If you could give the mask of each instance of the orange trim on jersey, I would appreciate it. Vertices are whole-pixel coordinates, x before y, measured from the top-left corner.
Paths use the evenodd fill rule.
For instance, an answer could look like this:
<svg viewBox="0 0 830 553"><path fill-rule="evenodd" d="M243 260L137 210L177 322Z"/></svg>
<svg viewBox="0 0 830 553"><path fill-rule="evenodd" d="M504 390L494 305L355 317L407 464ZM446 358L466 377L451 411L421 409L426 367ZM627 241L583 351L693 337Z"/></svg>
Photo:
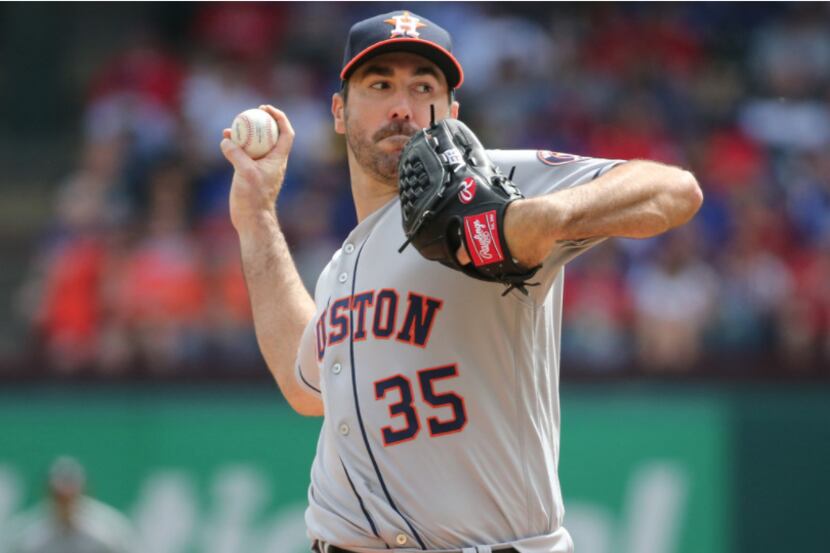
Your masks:
<svg viewBox="0 0 830 553"><path fill-rule="evenodd" d="M437 316L443 305L443 301L439 299L419 294L409 291L407 301L407 307L400 330L396 335L396 340L400 342L424 349L428 344ZM407 325L412 307L414 297L420 298L423 317L427 317L429 312L428 301L432 300L437 303L431 317L425 321L427 325L427 332L423 344L420 344L415 341L415 327L419 321L413 317L412 323ZM412 331L409 340L405 339L401 336L407 328Z"/></svg>
<svg viewBox="0 0 830 553"><path fill-rule="evenodd" d="M326 310L321 313L315 325L315 330L316 352L318 362L322 361L325 355L328 337L326 328L325 319L328 312L328 304Z"/></svg>
<svg viewBox="0 0 830 553"><path fill-rule="evenodd" d="M464 417L464 421L461 427L455 430L443 432L437 434L433 433L430 423L433 422L439 424L447 424L454 421L443 421L435 416L427 417L427 429L431 437L439 437L458 433L464 430L469 422L469 417L467 413L466 406L463 396L455 392L447 392L443 394L438 394L432 386L430 386L433 395L446 395L452 394L460 400L462 413ZM453 378L457 378L459 375L457 362L449 365L441 365L422 369L417 371L419 384L424 401L429 404L432 408L438 409L446 407L452 409L452 404L444 404L436 407L427 401L423 389L421 377L422 372L428 371L436 369L452 367L455 372L446 376L431 378L429 381L430 384L436 381Z"/></svg>
<svg viewBox="0 0 830 553"><path fill-rule="evenodd" d="M358 327L353 333L352 337L354 342L365 341L369 333L366 328L367 316L367 308L374 306L375 290L367 290L351 296L350 309L353 313L357 309L359 309L356 326ZM362 306L361 308L356 307L358 303ZM356 298L360 298L360 301L358 302ZM354 321L354 314L351 319Z"/></svg>
<svg viewBox="0 0 830 553"><path fill-rule="evenodd" d="M335 300L327 312L329 316L330 326L330 330L328 336L328 346L330 347L344 341L349 336L349 318L351 314L348 310L345 314L337 314L342 309L348 309L351 302L351 297L347 296ZM334 327L339 327L339 332L335 335Z"/></svg>
<svg viewBox="0 0 830 553"><path fill-rule="evenodd" d="M372 328L372 333L375 338L381 340L389 340L395 333L397 310L400 303L400 297L397 291L391 288L384 288L377 292L375 296L376 301L374 309L374 314ZM386 326L383 330L389 330L389 336L378 336L375 328L380 326L380 319L383 315L381 308L381 294L388 291L394 294L394 305L388 309L389 314L387 317Z"/></svg>
<svg viewBox="0 0 830 553"><path fill-rule="evenodd" d="M390 424L381 428L381 437L384 447L388 447L414 440L419 434L421 430L420 416L415 405L415 399L414 390L410 379L401 373L376 381L373 385L376 400L380 400L385 399L387 392L394 388L385 388L381 396L377 394L377 383L389 380L393 378L399 377L406 381L410 392L411 400L409 405L414 413L416 431L411 437L389 443L387 441L384 434L384 430L388 430L391 432L401 432L410 429L407 418L407 427L399 429L394 429ZM398 386L393 387L398 390L400 397L400 402L389 404L387 407L391 418L402 416L406 419L406 414L403 412L392 414L392 406L404 405L404 396L402 388Z"/></svg>

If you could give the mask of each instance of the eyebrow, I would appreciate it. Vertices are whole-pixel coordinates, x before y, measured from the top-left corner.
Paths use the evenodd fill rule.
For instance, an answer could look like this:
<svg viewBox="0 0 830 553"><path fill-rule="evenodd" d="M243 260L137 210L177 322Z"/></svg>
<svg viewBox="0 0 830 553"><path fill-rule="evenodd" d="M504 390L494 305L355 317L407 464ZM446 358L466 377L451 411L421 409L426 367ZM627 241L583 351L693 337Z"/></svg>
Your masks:
<svg viewBox="0 0 830 553"><path fill-rule="evenodd" d="M436 78L436 80L440 80L437 72L434 67L430 66L420 66L415 72L415 76L426 75L430 75Z"/></svg>
<svg viewBox="0 0 830 553"><path fill-rule="evenodd" d="M394 73L394 71L389 65L371 64L372 65L367 65L361 78L364 79L372 75L387 77L391 77ZM414 76L429 75L433 76L436 80L440 80L438 73L434 67L430 66L420 66L415 71Z"/></svg>

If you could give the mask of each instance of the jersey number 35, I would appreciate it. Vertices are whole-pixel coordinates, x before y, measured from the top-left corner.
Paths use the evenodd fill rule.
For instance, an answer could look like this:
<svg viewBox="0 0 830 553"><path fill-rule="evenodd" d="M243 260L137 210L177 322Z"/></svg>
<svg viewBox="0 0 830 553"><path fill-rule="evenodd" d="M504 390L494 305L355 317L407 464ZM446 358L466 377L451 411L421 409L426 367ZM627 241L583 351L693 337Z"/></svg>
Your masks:
<svg viewBox="0 0 830 553"><path fill-rule="evenodd" d="M453 416L444 420L436 416L429 416L426 420L430 436L435 437L460 432L467 425L467 416L463 397L453 392L437 393L434 387L435 381L458 376L457 366L453 364L444 366L423 369L417 372L419 386L423 403L433 408L450 408ZM381 430L384 445L389 446L415 439L421 430L421 423L415 403L412 384L409 378L401 374L374 382L376 400L384 400L389 392L397 391L400 401L389 405L390 417L404 417L405 427L396 429L391 426L385 426Z"/></svg>

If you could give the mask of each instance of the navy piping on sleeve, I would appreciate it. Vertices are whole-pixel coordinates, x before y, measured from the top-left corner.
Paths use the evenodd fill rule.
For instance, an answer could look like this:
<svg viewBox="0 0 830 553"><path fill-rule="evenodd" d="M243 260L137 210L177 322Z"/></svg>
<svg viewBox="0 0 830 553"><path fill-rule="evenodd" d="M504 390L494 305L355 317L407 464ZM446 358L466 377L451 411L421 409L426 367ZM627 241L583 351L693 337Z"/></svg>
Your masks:
<svg viewBox="0 0 830 553"><path fill-rule="evenodd" d="M341 465L349 483L359 503L360 507L368 522L374 535L383 541L378 532L375 523L367 510L361 497L357 491L341 457L340 459ZM384 542L384 544L388 550L389 546Z"/></svg>
<svg viewBox="0 0 830 553"><path fill-rule="evenodd" d="M350 330L349 337L349 344L353 391L355 406L358 422L366 449L373 466L379 482L386 498L390 505L406 524L422 550L427 548L421 538L408 519L403 515L394 502L388 490L370 446L362 418L355 376L357 369L355 362L353 337L354 333L353 326L354 326L353 317L349 317ZM355 291L357 270L361 253L371 234L361 245L356 257L352 279L351 293L353 298Z"/></svg>
<svg viewBox="0 0 830 553"><path fill-rule="evenodd" d="M312 385L304 376L302 370L301 365L297 364L297 371L303 383L305 383L308 387L312 389L318 393L321 393L321 390Z"/></svg>

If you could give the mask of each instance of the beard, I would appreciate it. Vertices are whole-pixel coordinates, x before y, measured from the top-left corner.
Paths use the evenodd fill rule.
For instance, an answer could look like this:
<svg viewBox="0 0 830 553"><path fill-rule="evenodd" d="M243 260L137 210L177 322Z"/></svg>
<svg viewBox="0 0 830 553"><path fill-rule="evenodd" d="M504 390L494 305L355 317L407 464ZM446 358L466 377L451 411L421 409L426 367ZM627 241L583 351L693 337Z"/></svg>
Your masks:
<svg viewBox="0 0 830 553"><path fill-rule="evenodd" d="M368 131L351 121L347 114L345 120L347 142L358 164L378 180L398 188L398 167L401 151L385 151L379 147L378 143L389 136L404 135L410 137L416 133L419 129L409 122L398 120L393 121L381 128L370 136Z"/></svg>

